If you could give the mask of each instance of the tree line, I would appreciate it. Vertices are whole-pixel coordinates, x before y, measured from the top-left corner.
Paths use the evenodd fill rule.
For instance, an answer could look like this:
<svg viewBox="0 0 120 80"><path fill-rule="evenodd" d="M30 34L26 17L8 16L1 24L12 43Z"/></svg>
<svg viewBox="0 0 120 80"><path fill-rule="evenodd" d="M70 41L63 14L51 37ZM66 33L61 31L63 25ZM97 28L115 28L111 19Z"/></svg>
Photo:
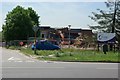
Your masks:
<svg viewBox="0 0 120 80"><path fill-rule="evenodd" d="M91 13L94 15L90 16L89 16L92 20L98 23L99 24L95 26L91 26L91 24L89 27L94 30L97 30L99 32L105 32L112 33L116 33L116 37L119 42L120 42L120 1L119 0L115 0L115 2L111 1L105 2L105 3L107 10L105 10L97 9L98 13L94 12Z"/></svg>
<svg viewBox="0 0 120 80"><path fill-rule="evenodd" d="M35 10L34 10L30 7L29 6L26 10L24 7L18 6L16 7L6 15L5 22L2 27L2 31L3 37L5 41L20 40L27 40L29 36L30 37L33 37L34 35L33 27L35 26L39 26L39 20L40 16L37 14ZM97 9L99 12L98 13L92 12L93 15L88 17L92 18L91 19L98 23L98 25L94 26L90 25L89 27L93 30L95 30L103 32L115 32L116 34L117 39L120 43L120 1L118 0L114 1L116 2L109 2L111 1L105 2L107 10L105 11L106 10Z"/></svg>

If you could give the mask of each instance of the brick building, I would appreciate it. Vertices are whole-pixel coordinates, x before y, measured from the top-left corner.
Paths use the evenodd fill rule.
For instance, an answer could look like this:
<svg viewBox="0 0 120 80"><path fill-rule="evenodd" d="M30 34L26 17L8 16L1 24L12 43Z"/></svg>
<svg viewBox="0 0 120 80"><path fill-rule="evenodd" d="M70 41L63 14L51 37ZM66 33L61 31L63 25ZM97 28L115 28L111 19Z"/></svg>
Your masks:
<svg viewBox="0 0 120 80"><path fill-rule="evenodd" d="M62 39L61 34L64 36L64 40L67 41L69 40L69 29L67 27L63 28L52 28L49 26L41 26L39 27L41 39L45 39L52 40L61 41ZM86 36L90 38L92 38L93 35L92 30L88 29L70 29L70 39L71 41L75 39L79 36L80 36L81 33L83 35L81 36ZM60 32L61 30L61 33L58 33Z"/></svg>

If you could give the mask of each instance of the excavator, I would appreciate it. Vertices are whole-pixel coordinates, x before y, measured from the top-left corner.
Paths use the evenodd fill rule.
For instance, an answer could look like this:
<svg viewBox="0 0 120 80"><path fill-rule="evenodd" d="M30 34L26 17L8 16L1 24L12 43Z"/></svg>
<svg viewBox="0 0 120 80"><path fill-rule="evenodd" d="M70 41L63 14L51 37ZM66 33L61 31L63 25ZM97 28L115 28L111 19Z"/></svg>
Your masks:
<svg viewBox="0 0 120 80"><path fill-rule="evenodd" d="M65 38L63 33L61 32L63 31L58 31L59 35L60 35L61 39L62 40L60 44L63 45L68 45L69 43L69 41L65 41Z"/></svg>
<svg viewBox="0 0 120 80"><path fill-rule="evenodd" d="M50 42L52 41L45 40L41 40L37 42L36 43L36 47L35 44L32 44L31 48L32 48L33 51L35 48L39 50L57 50L61 48L59 46L52 43ZM61 40L60 45L62 45L69 44L67 40L66 42L63 34L62 31L58 31L59 35L60 36L62 41Z"/></svg>

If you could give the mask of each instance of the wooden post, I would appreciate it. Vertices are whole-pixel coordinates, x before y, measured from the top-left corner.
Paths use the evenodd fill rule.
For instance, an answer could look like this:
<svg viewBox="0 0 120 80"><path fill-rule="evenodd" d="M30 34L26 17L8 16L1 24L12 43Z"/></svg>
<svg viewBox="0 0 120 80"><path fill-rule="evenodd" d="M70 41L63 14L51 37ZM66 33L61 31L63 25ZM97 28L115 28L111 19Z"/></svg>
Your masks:
<svg viewBox="0 0 120 80"><path fill-rule="evenodd" d="M98 49L99 52L99 42L97 47Z"/></svg>

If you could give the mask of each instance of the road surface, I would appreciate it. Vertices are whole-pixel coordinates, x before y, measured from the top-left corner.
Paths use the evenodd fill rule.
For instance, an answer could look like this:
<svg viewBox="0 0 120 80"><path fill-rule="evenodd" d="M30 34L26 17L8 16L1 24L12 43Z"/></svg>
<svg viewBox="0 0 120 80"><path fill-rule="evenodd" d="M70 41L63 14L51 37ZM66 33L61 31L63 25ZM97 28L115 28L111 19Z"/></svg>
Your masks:
<svg viewBox="0 0 120 80"><path fill-rule="evenodd" d="M5 78L118 78L118 63L97 63L81 62L63 62L47 61L41 61L33 59L24 55L17 50L11 50L3 48L1 48L2 50L2 77Z"/></svg>

